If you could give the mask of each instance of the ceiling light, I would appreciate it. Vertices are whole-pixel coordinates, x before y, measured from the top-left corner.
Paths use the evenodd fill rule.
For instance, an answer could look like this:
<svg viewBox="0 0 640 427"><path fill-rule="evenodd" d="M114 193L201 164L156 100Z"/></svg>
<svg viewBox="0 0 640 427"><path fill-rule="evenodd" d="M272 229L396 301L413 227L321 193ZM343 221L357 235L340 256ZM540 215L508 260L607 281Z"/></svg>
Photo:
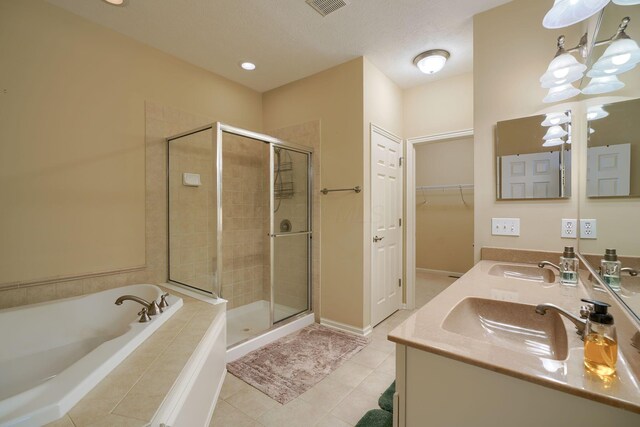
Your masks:
<svg viewBox="0 0 640 427"><path fill-rule="evenodd" d="M614 74L610 76L592 78L588 85L582 90L582 93L590 95L607 93L615 91L622 88L626 85L619 80Z"/></svg>
<svg viewBox="0 0 640 427"><path fill-rule="evenodd" d="M127 2L129 0L102 0L105 2L111 5L118 6L124 6Z"/></svg>
<svg viewBox="0 0 640 427"><path fill-rule="evenodd" d="M546 141L554 139L561 138L567 135L568 133L567 131L560 126L556 125L549 128L543 138Z"/></svg>
<svg viewBox="0 0 640 427"><path fill-rule="evenodd" d="M602 56L595 63L592 68L596 70L605 70L618 68L632 64L637 64L640 60L640 49L637 43L633 40L629 38L622 38L615 41L607 48Z"/></svg>
<svg viewBox="0 0 640 427"><path fill-rule="evenodd" d="M592 16L604 8L609 2L609 0L555 0L554 5L545 16L543 20L543 25L545 28L554 29L566 27L582 21Z"/></svg>
<svg viewBox="0 0 640 427"><path fill-rule="evenodd" d="M426 74L434 74L441 70L450 56L450 54L448 51L440 49L435 49L424 52L420 54L414 58L413 62L420 70L422 72Z"/></svg>
<svg viewBox="0 0 640 427"><path fill-rule="evenodd" d="M562 53L554 58L550 63L547 70L540 79L541 85L544 88L550 88L561 85L572 83L582 78L583 74L587 67L583 64L579 63L570 53Z"/></svg>
<svg viewBox="0 0 640 427"><path fill-rule="evenodd" d="M588 108L587 117L588 121L592 121L604 118L608 116L609 114L608 112L604 110L602 105L597 105Z"/></svg>
<svg viewBox="0 0 640 427"><path fill-rule="evenodd" d="M632 5L636 5L640 4L640 0L612 0L613 2L613 3L624 6Z"/></svg>
<svg viewBox="0 0 640 427"><path fill-rule="evenodd" d="M551 126L564 124L570 122L570 117L564 112L557 112L551 113L546 114L545 120L541 124L542 126L547 127Z"/></svg>
<svg viewBox="0 0 640 427"><path fill-rule="evenodd" d="M573 97L580 94L580 90L576 88L570 84L562 85L550 88L548 94L543 100L544 103L550 103L562 101Z"/></svg>
<svg viewBox="0 0 640 427"><path fill-rule="evenodd" d="M240 65L241 68L248 71L252 71L256 69L256 65L254 63L250 62L242 62Z"/></svg>
<svg viewBox="0 0 640 427"><path fill-rule="evenodd" d="M564 144L565 141L561 138L556 138L545 141L542 145L544 147L549 147L558 146Z"/></svg>

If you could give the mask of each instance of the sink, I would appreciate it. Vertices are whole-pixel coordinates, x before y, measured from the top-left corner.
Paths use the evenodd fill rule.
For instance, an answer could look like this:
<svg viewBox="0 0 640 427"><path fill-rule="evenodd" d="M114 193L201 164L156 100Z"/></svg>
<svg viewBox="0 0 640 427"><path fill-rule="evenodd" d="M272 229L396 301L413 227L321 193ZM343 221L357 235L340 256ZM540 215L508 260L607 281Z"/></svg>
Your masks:
<svg viewBox="0 0 640 427"><path fill-rule="evenodd" d="M549 311L544 315L540 315L535 312L535 306L523 304L472 297L460 301L452 310L445 319L442 326L445 330L474 339L484 341L508 349L545 358L559 360L565 360L568 353L567 333L561 317L555 312Z"/></svg>
<svg viewBox="0 0 640 427"><path fill-rule="evenodd" d="M522 266L503 264L496 264L491 267L489 271L490 275L515 279L529 281L547 283L555 283L555 275L553 271L545 268L540 268L536 266Z"/></svg>

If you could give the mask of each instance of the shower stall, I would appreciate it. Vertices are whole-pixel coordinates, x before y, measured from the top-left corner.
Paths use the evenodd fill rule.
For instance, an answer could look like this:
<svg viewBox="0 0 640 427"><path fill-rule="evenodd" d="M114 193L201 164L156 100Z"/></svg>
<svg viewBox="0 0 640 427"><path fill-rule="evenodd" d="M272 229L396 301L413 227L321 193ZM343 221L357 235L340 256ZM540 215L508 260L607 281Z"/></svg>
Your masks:
<svg viewBox="0 0 640 427"><path fill-rule="evenodd" d="M236 128L220 122L167 138L168 147L169 281L215 297L227 299L227 344L232 347L311 312L311 251L312 223L311 218L312 152L310 148L289 143L270 136Z"/></svg>

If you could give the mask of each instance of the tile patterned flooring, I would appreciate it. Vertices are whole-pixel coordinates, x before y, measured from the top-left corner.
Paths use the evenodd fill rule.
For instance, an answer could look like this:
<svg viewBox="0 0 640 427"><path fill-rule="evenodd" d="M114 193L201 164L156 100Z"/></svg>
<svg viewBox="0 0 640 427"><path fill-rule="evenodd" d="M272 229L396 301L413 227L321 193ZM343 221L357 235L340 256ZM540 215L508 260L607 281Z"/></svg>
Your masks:
<svg viewBox="0 0 640 427"><path fill-rule="evenodd" d="M400 310L374 328L369 345L309 390L287 404L282 405L232 375L228 373L211 422L209 427L294 427L298 426L335 427L353 427L368 410L378 408L378 397L395 379L395 345L386 339L387 333L409 317L414 311ZM418 271L416 283L416 306L421 307L456 280L440 273Z"/></svg>

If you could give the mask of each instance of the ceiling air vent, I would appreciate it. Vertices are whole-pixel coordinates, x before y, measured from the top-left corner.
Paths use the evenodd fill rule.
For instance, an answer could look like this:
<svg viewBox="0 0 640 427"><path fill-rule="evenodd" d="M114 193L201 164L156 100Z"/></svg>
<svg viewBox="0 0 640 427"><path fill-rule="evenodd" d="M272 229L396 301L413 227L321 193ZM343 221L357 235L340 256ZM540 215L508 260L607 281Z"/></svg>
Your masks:
<svg viewBox="0 0 640 427"><path fill-rule="evenodd" d="M310 6L324 17L337 10L349 4L346 0L306 0L306 3L310 5Z"/></svg>

